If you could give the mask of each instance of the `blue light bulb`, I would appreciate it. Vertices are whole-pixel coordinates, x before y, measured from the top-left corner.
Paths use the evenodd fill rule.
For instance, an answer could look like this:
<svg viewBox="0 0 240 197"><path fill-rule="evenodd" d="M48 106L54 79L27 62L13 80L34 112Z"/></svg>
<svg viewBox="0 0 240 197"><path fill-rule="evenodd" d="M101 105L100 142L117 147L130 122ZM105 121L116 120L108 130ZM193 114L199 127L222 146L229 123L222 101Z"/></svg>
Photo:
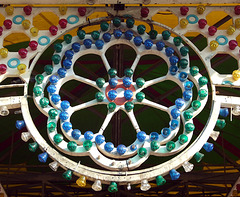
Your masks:
<svg viewBox="0 0 240 197"><path fill-rule="evenodd" d="M189 101L192 97L192 92L188 90L183 92L183 96L185 101Z"/></svg>
<svg viewBox="0 0 240 197"><path fill-rule="evenodd" d="M171 75L176 75L176 74L178 71L178 67L176 65L172 65L171 67L170 65L169 71Z"/></svg>
<svg viewBox="0 0 240 197"><path fill-rule="evenodd" d="M84 134L85 141L86 140L92 140L94 136L93 132L91 131L86 131Z"/></svg>
<svg viewBox="0 0 240 197"><path fill-rule="evenodd" d="M171 47L167 47L165 50L166 55L169 57L173 55L174 51L175 50Z"/></svg>
<svg viewBox="0 0 240 197"><path fill-rule="evenodd" d="M114 30L114 36L117 40L118 39L122 36L122 31L118 29L116 30Z"/></svg>
<svg viewBox="0 0 240 197"><path fill-rule="evenodd" d="M161 41L160 41L156 43L157 50L160 51L165 47L165 43Z"/></svg>
<svg viewBox="0 0 240 197"><path fill-rule="evenodd" d="M131 30L127 30L125 33L125 37L127 40L131 40L133 37L133 32Z"/></svg>
<svg viewBox="0 0 240 197"><path fill-rule="evenodd" d="M181 82L187 81L185 80L188 78L188 74L185 72L181 72L181 74L180 72L178 77Z"/></svg>
<svg viewBox="0 0 240 197"><path fill-rule="evenodd" d="M95 43L95 47L96 45L97 49L99 49L99 50L103 48L104 44L104 41L102 40L97 40Z"/></svg>
<svg viewBox="0 0 240 197"><path fill-rule="evenodd" d="M166 138L170 135L171 131L169 128L163 128L161 131L162 136L165 138Z"/></svg>
<svg viewBox="0 0 240 197"><path fill-rule="evenodd" d="M80 43L75 42L75 43L72 44L72 48L74 52L79 52L80 51L80 47L81 47Z"/></svg>
<svg viewBox="0 0 240 197"><path fill-rule="evenodd" d="M131 78L127 77L124 77L123 81L123 85L127 88L131 86L132 82Z"/></svg>
<svg viewBox="0 0 240 197"><path fill-rule="evenodd" d="M59 68L57 72L60 77L63 78L66 76L67 72L68 71L64 68Z"/></svg>
<svg viewBox="0 0 240 197"><path fill-rule="evenodd" d="M64 122L62 125L63 130L66 132L70 131L72 128L72 124L69 122Z"/></svg>
<svg viewBox="0 0 240 197"><path fill-rule="evenodd" d="M105 137L104 136L99 134L99 136L98 134L95 138L95 142L99 145L103 143L104 141L105 143Z"/></svg>
<svg viewBox="0 0 240 197"><path fill-rule="evenodd" d="M73 58L74 52L71 50L67 50L65 53L66 58L71 60Z"/></svg>
<svg viewBox="0 0 240 197"><path fill-rule="evenodd" d="M174 169L172 169L172 171L171 169L169 173L172 180L176 180L179 179L180 175L181 174Z"/></svg>
<svg viewBox="0 0 240 197"><path fill-rule="evenodd" d="M64 111L60 113L59 116L62 121L66 121L68 119L69 115L67 112Z"/></svg>
<svg viewBox="0 0 240 197"><path fill-rule="evenodd" d="M170 121L170 128L173 130L177 128L179 124L178 120L173 119L173 120Z"/></svg>
<svg viewBox="0 0 240 197"><path fill-rule="evenodd" d="M25 127L26 127L25 121L23 120L17 120L15 125L18 130L20 130L24 128Z"/></svg>
<svg viewBox="0 0 240 197"><path fill-rule="evenodd" d="M180 116L181 112L180 113L179 109L175 108L171 110L171 115L173 119L176 119Z"/></svg>
<svg viewBox="0 0 240 197"><path fill-rule="evenodd" d="M117 151L119 155L123 155L126 151L127 149L125 145L121 144L117 146Z"/></svg>
<svg viewBox="0 0 240 197"><path fill-rule="evenodd" d="M48 153L45 152L38 155L38 160L43 163L46 163L48 157Z"/></svg>
<svg viewBox="0 0 240 197"><path fill-rule="evenodd" d="M137 46L140 46L142 44L143 40L141 36L136 36L133 41L135 42L133 43Z"/></svg>
<svg viewBox="0 0 240 197"><path fill-rule="evenodd" d="M75 140L79 140L79 139L81 135L81 131L77 129L73 129L75 130L72 130L71 135Z"/></svg>
<svg viewBox="0 0 240 197"><path fill-rule="evenodd" d="M203 147L207 152L211 152L213 150L214 146L212 143L210 143L206 142L203 146Z"/></svg>
<svg viewBox="0 0 240 197"><path fill-rule="evenodd" d="M52 75L49 79L50 83L54 84L53 85L57 84L58 80L59 82L59 77L56 75Z"/></svg>
<svg viewBox="0 0 240 197"><path fill-rule="evenodd" d="M103 38L105 42L109 42L111 39L111 34L109 33L104 33L102 38Z"/></svg>
<svg viewBox="0 0 240 197"><path fill-rule="evenodd" d="M171 56L169 59L171 65L176 65L178 63L179 59L177 56Z"/></svg>
<svg viewBox="0 0 240 197"><path fill-rule="evenodd" d="M219 115L223 117L227 117L229 114L228 108L220 108L220 112Z"/></svg>
<svg viewBox="0 0 240 197"><path fill-rule="evenodd" d="M145 141L146 135L147 134L143 131L141 131L137 133L137 139L141 142Z"/></svg>
<svg viewBox="0 0 240 197"><path fill-rule="evenodd" d="M175 100L175 104L178 109L181 109L184 105L185 103L184 99L180 98L179 98Z"/></svg>
<svg viewBox="0 0 240 197"><path fill-rule="evenodd" d="M150 49L151 49L153 45L153 41L151 39L147 39L146 41L145 39L144 46L145 44L145 49L149 50Z"/></svg>
<svg viewBox="0 0 240 197"><path fill-rule="evenodd" d="M84 45L87 49L91 48L92 42L92 40L90 39L85 39L83 43Z"/></svg>
<svg viewBox="0 0 240 197"><path fill-rule="evenodd" d="M58 104L61 99L60 95L58 94L54 94L51 96L51 100L54 104Z"/></svg>
<svg viewBox="0 0 240 197"><path fill-rule="evenodd" d="M104 148L107 152L111 152L114 148L114 146L112 142L108 142L104 145Z"/></svg>
<svg viewBox="0 0 240 197"><path fill-rule="evenodd" d="M133 96L133 92L130 90L125 90L124 92L124 96L126 99L127 100L131 100L132 96Z"/></svg>
<svg viewBox="0 0 240 197"><path fill-rule="evenodd" d="M62 110L66 111L70 106L70 105L69 101L65 100L63 101L62 101L60 105L61 105Z"/></svg>
<svg viewBox="0 0 240 197"><path fill-rule="evenodd" d="M56 92L57 89L55 85L49 85L47 88L48 93L51 95Z"/></svg>
<svg viewBox="0 0 240 197"><path fill-rule="evenodd" d="M108 92L108 96L111 101L115 100L115 99L117 96L117 91L115 90L111 90Z"/></svg>
<svg viewBox="0 0 240 197"><path fill-rule="evenodd" d="M186 81L184 84L185 90L191 90L192 89L194 85L193 86L193 82L189 81Z"/></svg>
<svg viewBox="0 0 240 197"><path fill-rule="evenodd" d="M111 88L115 88L117 86L118 82L119 81L115 78L112 78L109 80L109 84Z"/></svg>
<svg viewBox="0 0 240 197"><path fill-rule="evenodd" d="M70 69L72 65L72 61L69 59L65 59L63 62L63 67L64 65L65 69Z"/></svg>
<svg viewBox="0 0 240 197"><path fill-rule="evenodd" d="M159 134L156 132L151 132L150 135L150 140L153 141L153 140L157 141L159 138Z"/></svg>

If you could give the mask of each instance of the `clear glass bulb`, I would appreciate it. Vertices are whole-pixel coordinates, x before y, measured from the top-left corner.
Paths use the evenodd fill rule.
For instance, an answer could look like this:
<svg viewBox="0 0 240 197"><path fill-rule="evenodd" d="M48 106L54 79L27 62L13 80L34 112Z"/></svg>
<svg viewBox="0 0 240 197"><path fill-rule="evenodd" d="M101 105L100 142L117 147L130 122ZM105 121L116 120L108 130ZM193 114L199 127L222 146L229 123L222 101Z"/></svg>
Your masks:
<svg viewBox="0 0 240 197"><path fill-rule="evenodd" d="M143 191L147 191L148 190L152 187L151 186L145 178L144 180L142 180L140 189Z"/></svg>
<svg viewBox="0 0 240 197"><path fill-rule="evenodd" d="M210 136L214 141L216 141L220 133L221 132L216 131L212 131L212 134L211 132Z"/></svg>
<svg viewBox="0 0 240 197"><path fill-rule="evenodd" d="M96 180L92 186L92 189L95 191L101 191L102 189L101 181L100 180Z"/></svg>
<svg viewBox="0 0 240 197"><path fill-rule="evenodd" d="M49 163L49 167L54 171L58 171L57 170L59 166L59 165L57 161L52 161L54 162Z"/></svg>
<svg viewBox="0 0 240 197"><path fill-rule="evenodd" d="M0 106L0 115L3 116L7 116L9 114L9 110L8 110L7 106Z"/></svg>
<svg viewBox="0 0 240 197"><path fill-rule="evenodd" d="M31 134L28 132L22 132L21 137L22 140L26 142L31 138Z"/></svg>
<svg viewBox="0 0 240 197"><path fill-rule="evenodd" d="M127 190L131 190L131 186L129 182L127 185Z"/></svg>
<svg viewBox="0 0 240 197"><path fill-rule="evenodd" d="M235 106L232 110L232 114L236 116L239 116L240 114L240 106L238 105L239 106Z"/></svg>
<svg viewBox="0 0 240 197"><path fill-rule="evenodd" d="M185 161L182 165L183 169L184 167L185 172L189 172L193 170L194 166L193 164L187 161Z"/></svg>

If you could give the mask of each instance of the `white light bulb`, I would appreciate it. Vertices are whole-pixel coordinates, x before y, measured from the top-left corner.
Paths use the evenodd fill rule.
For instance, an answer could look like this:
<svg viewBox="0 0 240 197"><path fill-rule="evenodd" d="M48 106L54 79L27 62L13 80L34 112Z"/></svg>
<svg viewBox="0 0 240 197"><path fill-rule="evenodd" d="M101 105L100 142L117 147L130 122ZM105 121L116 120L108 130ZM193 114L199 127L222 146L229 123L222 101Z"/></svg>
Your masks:
<svg viewBox="0 0 240 197"><path fill-rule="evenodd" d="M220 133L221 132L216 131L212 131L212 134L211 132L210 136L214 141L216 141Z"/></svg>
<svg viewBox="0 0 240 197"><path fill-rule="evenodd" d="M152 187L151 186L145 178L144 180L142 180L140 189L143 191L147 191L148 190Z"/></svg>
<svg viewBox="0 0 240 197"><path fill-rule="evenodd" d="M49 167L54 171L58 171L57 170L59 166L59 165L57 161L52 161L54 162L49 163Z"/></svg>
<svg viewBox="0 0 240 197"><path fill-rule="evenodd" d="M193 170L194 166L193 164L187 161L185 161L182 165L183 169L184 167L185 172L189 172Z"/></svg>
<svg viewBox="0 0 240 197"><path fill-rule="evenodd" d="M31 138L31 134L28 132L22 132L21 135L21 139L26 142Z"/></svg>
<svg viewBox="0 0 240 197"><path fill-rule="evenodd" d="M129 182L127 185L127 190L131 190L131 186Z"/></svg>
<svg viewBox="0 0 240 197"><path fill-rule="evenodd" d="M102 189L101 181L100 180L96 180L92 186L92 189L95 191L101 191Z"/></svg>
<svg viewBox="0 0 240 197"><path fill-rule="evenodd" d="M1 116L5 116L9 115L9 111L7 107L8 106L0 106L0 114Z"/></svg>

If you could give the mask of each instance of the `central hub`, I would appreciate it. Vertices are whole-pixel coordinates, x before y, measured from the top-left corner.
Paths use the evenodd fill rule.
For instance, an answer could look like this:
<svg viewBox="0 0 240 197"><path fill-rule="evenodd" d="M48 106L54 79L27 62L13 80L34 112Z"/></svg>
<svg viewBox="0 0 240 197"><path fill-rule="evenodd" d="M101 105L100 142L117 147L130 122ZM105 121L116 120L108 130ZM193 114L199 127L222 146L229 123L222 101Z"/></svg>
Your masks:
<svg viewBox="0 0 240 197"><path fill-rule="evenodd" d="M116 84L114 86L110 84L106 87L105 95L109 102L113 102L117 105L123 105L128 101L132 101L135 94L135 89L133 85L128 83L127 85L125 84L124 83L124 79L118 79ZM130 87L125 87L128 86Z"/></svg>

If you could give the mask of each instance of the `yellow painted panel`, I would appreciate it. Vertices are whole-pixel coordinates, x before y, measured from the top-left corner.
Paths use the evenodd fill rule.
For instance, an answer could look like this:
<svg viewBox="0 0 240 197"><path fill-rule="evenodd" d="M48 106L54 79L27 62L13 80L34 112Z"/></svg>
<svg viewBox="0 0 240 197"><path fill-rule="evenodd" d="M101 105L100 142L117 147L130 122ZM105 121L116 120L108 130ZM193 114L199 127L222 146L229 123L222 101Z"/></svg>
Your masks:
<svg viewBox="0 0 240 197"><path fill-rule="evenodd" d="M40 30L47 30L53 25L57 26L59 21L59 17L54 13L52 12L41 12L41 13L34 17L33 20L33 26L37 27Z"/></svg>
<svg viewBox="0 0 240 197"><path fill-rule="evenodd" d="M5 18L1 13L0 15L0 26L2 26L5 19Z"/></svg>
<svg viewBox="0 0 240 197"><path fill-rule="evenodd" d="M167 11L163 12L159 12L152 17L152 20L158 22L167 26L171 28L173 28L177 26L178 24L178 17L172 13Z"/></svg>
<svg viewBox="0 0 240 197"><path fill-rule="evenodd" d="M238 41L238 45L240 48L240 33L236 38L237 43Z"/></svg>
<svg viewBox="0 0 240 197"><path fill-rule="evenodd" d="M4 38L3 45L3 46L7 46L9 45L23 42L30 41L30 39L26 34L22 33L13 33Z"/></svg>
<svg viewBox="0 0 240 197"><path fill-rule="evenodd" d="M222 11L213 11L209 13L206 17L207 22L209 26L211 26L215 24L222 19L228 15L226 12ZM231 19L222 25L217 28L221 30L227 29L230 25L232 25L233 24L232 19Z"/></svg>

